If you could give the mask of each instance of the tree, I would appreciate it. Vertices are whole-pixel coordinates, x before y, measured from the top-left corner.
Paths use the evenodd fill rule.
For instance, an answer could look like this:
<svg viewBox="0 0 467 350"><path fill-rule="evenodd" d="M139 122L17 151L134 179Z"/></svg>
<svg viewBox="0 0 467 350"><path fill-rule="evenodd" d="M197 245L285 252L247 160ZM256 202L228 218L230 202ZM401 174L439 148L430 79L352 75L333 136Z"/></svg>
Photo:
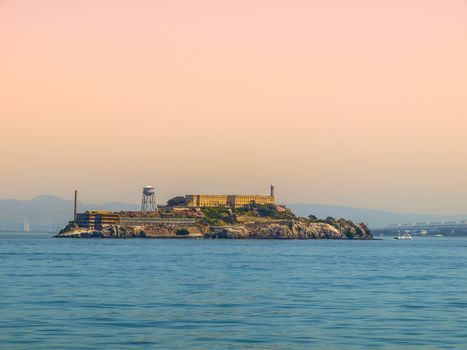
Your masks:
<svg viewBox="0 0 467 350"><path fill-rule="evenodd" d="M187 202L185 197L181 196L178 196L171 199L167 202L167 205L172 207L175 206L183 206L187 205Z"/></svg>

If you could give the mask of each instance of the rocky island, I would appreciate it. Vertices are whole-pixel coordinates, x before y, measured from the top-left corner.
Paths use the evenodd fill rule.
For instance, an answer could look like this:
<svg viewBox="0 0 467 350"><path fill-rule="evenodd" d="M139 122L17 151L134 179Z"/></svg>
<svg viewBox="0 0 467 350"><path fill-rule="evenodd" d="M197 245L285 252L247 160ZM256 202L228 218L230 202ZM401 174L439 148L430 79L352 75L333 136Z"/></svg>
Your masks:
<svg viewBox="0 0 467 350"><path fill-rule="evenodd" d="M319 219L311 215L307 218L297 217L288 209L272 204L260 204L253 203L238 207L186 207L168 206L149 212L94 212L90 211L80 214L54 237L67 238L190 238L257 239L344 239L369 240L373 238L372 234L365 224L356 224L348 220L331 218Z"/></svg>

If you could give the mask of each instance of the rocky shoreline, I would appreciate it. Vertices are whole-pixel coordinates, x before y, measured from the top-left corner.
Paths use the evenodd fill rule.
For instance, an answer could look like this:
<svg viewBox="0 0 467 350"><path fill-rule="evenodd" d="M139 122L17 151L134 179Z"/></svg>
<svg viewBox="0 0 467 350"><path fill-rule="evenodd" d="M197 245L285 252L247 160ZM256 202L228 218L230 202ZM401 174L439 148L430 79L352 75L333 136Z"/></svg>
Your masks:
<svg viewBox="0 0 467 350"><path fill-rule="evenodd" d="M274 220L261 222L238 223L227 225L217 226L200 223L192 226L167 226L162 225L154 227L112 225L100 230L79 228L75 225L70 224L54 237L60 238L115 238L119 239L138 238L190 239L315 239L342 239L369 240L373 239L371 232L364 224L355 224L350 221L342 219L327 222L319 220L313 220L302 218L297 218L292 220Z"/></svg>

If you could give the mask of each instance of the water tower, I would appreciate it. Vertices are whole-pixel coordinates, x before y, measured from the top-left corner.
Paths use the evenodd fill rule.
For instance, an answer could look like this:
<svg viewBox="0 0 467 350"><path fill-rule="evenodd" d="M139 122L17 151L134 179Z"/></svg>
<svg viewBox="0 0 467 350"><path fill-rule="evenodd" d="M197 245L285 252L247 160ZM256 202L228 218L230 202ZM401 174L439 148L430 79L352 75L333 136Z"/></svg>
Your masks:
<svg viewBox="0 0 467 350"><path fill-rule="evenodd" d="M154 211L156 210L155 191L154 187L149 185L148 185L143 188L142 200L141 211L146 212Z"/></svg>

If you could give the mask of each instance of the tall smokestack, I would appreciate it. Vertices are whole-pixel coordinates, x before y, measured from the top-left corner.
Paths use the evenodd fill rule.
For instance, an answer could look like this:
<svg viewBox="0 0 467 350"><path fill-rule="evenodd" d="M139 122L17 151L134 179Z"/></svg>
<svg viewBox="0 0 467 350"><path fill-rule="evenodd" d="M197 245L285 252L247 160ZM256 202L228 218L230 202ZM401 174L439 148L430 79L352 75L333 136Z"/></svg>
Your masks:
<svg viewBox="0 0 467 350"><path fill-rule="evenodd" d="M74 195L74 219L72 220L76 221L77 217L77 199L78 193L77 195L77 190L75 190Z"/></svg>
<svg viewBox="0 0 467 350"><path fill-rule="evenodd" d="M275 196L275 189L274 185L271 185L270 190L270 196L273 197Z"/></svg>

